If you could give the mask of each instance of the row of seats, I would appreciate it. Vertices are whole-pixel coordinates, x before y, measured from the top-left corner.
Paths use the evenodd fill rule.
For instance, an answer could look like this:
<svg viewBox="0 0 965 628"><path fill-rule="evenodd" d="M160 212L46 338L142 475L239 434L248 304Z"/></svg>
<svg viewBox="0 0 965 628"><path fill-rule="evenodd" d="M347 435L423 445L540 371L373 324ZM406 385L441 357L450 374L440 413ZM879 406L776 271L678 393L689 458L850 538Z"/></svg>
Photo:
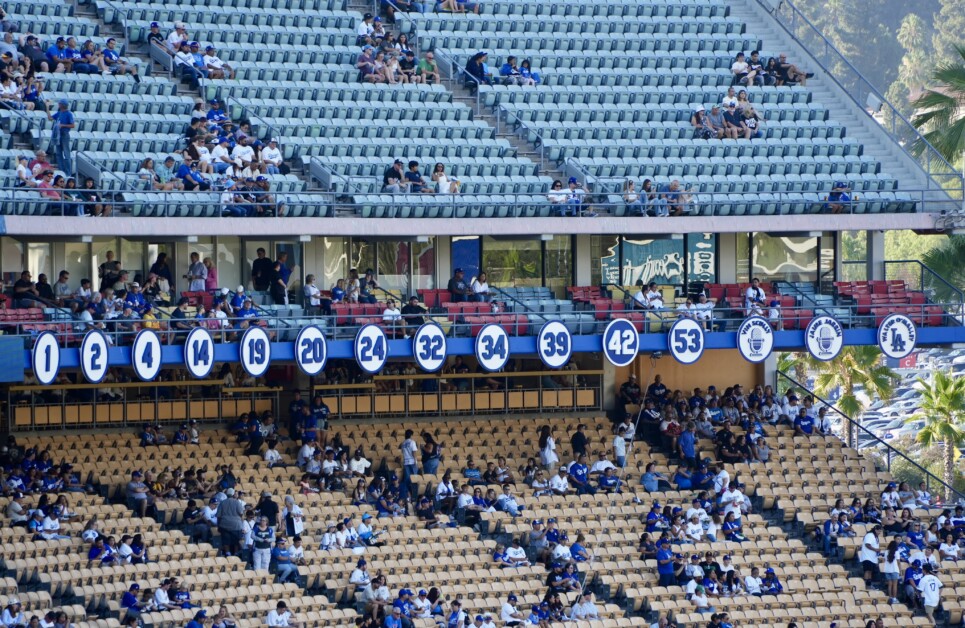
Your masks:
<svg viewBox="0 0 965 628"><path fill-rule="evenodd" d="M592 16L579 21L561 22L539 16L520 16L509 19L498 15L479 14L469 19L458 16L438 14L418 22L418 28L421 32L464 33L480 33L484 32L578 34L582 35L619 34L651 35L660 34L744 34L746 27L743 23L730 18L721 18L711 21L678 21L675 16L667 18L660 16Z"/></svg>

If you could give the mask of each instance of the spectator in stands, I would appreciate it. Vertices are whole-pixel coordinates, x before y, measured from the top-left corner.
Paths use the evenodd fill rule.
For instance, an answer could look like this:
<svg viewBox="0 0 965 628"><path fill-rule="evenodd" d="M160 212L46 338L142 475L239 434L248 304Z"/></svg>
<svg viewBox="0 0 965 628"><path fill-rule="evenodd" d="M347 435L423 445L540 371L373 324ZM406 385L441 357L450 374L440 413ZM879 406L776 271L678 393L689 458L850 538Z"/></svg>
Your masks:
<svg viewBox="0 0 965 628"><path fill-rule="evenodd" d="M473 55L466 63L465 70L468 80L467 85L474 89L479 85L493 85L492 76L488 71L486 64L489 55L484 51L480 51Z"/></svg>
<svg viewBox="0 0 965 628"><path fill-rule="evenodd" d="M178 21L174 23L174 30L166 37L166 46L169 53L173 55L179 50L183 44L188 42L189 38L183 22Z"/></svg>
<svg viewBox="0 0 965 628"><path fill-rule="evenodd" d="M434 59L434 53L428 50L418 62L416 71L417 77L422 82L428 84L434 84L440 82L440 75L437 63Z"/></svg>
<svg viewBox="0 0 965 628"><path fill-rule="evenodd" d="M794 65L788 63L786 54L779 54L777 66L780 73L780 84L799 84L805 87L807 79L813 78L814 74L802 72Z"/></svg>
<svg viewBox="0 0 965 628"><path fill-rule="evenodd" d="M743 52L738 52L736 56L735 60L731 66L731 72L733 76L734 83L744 85L751 85L756 74L751 71L748 64L745 60L745 56Z"/></svg>
<svg viewBox="0 0 965 628"><path fill-rule="evenodd" d="M215 47L210 45L205 48L203 60L208 77L214 79L235 79L235 70L229 65L224 62L217 56Z"/></svg>
<svg viewBox="0 0 965 628"><path fill-rule="evenodd" d="M717 134L715 129L708 119L705 113L705 106L699 105L691 115L690 122L693 129L693 139L710 139L716 137Z"/></svg>
<svg viewBox="0 0 965 628"><path fill-rule="evenodd" d="M750 139L751 131L744 122L741 114L736 108L736 102L727 103L727 107L723 115L725 125L726 135L731 139L739 139L737 138Z"/></svg>
<svg viewBox="0 0 965 628"><path fill-rule="evenodd" d="M858 558L861 562L863 567L863 575L867 588L871 586L874 579L879 570L878 565L878 553L880 549L879 534L881 530L881 526L876 524L865 534L858 552Z"/></svg>
<svg viewBox="0 0 965 628"><path fill-rule="evenodd" d="M826 198L825 209L829 211L833 214L838 214L850 211L852 202L851 191L847 183L842 181L836 181L833 185L832 190Z"/></svg>
<svg viewBox="0 0 965 628"><path fill-rule="evenodd" d="M110 73L114 75L119 75L130 74L136 83L141 83L136 66L132 64L130 65L121 59L119 51L116 50L116 40L110 37L106 42L106 46L102 53L105 65Z"/></svg>
<svg viewBox="0 0 965 628"><path fill-rule="evenodd" d="M546 425L541 428L540 436L538 442L540 453L540 461L544 468L552 474L559 460L556 450L556 442L551 427Z"/></svg>
<svg viewBox="0 0 965 628"><path fill-rule="evenodd" d="M54 114L47 112L47 119L53 123L51 142L57 148L55 157L59 168L68 176L72 174L71 149L71 130L76 127L75 116L71 110L69 101L61 98L58 102L58 109Z"/></svg>
<svg viewBox="0 0 965 628"><path fill-rule="evenodd" d="M703 128L711 133L706 139L714 138L719 139L723 139L727 133L724 117L720 107L716 102L711 107L710 112L703 116ZM698 132L695 129L695 134ZM707 135L702 133L701 135Z"/></svg>
<svg viewBox="0 0 965 628"><path fill-rule="evenodd" d="M445 171L445 165L440 162L435 164L433 171L430 177L432 181L436 184L437 193L442 194L459 194L460 184L459 179L454 177L450 178Z"/></svg>
<svg viewBox="0 0 965 628"><path fill-rule="evenodd" d="M482 270L479 275L472 280L470 284L471 296L471 300L475 302L488 302L491 300L490 289L488 282L488 277L486 272Z"/></svg>
<svg viewBox="0 0 965 628"><path fill-rule="evenodd" d="M461 268L455 268L453 276L449 281L447 288L450 294L450 298L452 302L466 302L472 294L470 286L466 282L464 278L464 270Z"/></svg>
<svg viewBox="0 0 965 628"><path fill-rule="evenodd" d="M941 589L944 585L934 574L935 568L930 564L926 563L923 567L924 575L919 581L917 587L919 592L926 616L932 623L937 625L934 614L941 602Z"/></svg>
<svg viewBox="0 0 965 628"><path fill-rule="evenodd" d="M189 155L184 155L182 164L178 169L176 175L181 181L184 190L189 191L199 190L206 191L210 189L210 183L204 179L198 170L194 161Z"/></svg>
<svg viewBox="0 0 965 628"><path fill-rule="evenodd" d="M755 139L763 137L763 132L762 128L763 124L763 120L756 110L753 106L749 106L742 110L742 120L749 133L749 139Z"/></svg>

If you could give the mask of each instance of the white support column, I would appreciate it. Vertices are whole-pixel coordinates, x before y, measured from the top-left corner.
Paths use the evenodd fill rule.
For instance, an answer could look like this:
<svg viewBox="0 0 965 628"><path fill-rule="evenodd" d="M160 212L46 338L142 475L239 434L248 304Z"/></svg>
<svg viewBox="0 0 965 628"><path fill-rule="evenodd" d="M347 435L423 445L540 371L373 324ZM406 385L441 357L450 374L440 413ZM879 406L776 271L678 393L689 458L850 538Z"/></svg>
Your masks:
<svg viewBox="0 0 965 628"><path fill-rule="evenodd" d="M452 274L451 242L451 238L447 236L438 236L435 238L436 280L435 284L437 288L445 288Z"/></svg>
<svg viewBox="0 0 965 628"><path fill-rule="evenodd" d="M885 275L884 263L885 259L885 252L884 231L867 230L866 235L866 249L867 253L866 264L866 280L885 280Z"/></svg>
<svg viewBox="0 0 965 628"><path fill-rule="evenodd" d="M717 255L718 261L718 270L717 283L736 283L738 263L737 256L737 235L734 233L720 233L718 237Z"/></svg>
<svg viewBox="0 0 965 628"><path fill-rule="evenodd" d="M592 262L590 258L591 250L591 235L581 234L575 236L574 249L575 286L586 286L591 285L591 270Z"/></svg>

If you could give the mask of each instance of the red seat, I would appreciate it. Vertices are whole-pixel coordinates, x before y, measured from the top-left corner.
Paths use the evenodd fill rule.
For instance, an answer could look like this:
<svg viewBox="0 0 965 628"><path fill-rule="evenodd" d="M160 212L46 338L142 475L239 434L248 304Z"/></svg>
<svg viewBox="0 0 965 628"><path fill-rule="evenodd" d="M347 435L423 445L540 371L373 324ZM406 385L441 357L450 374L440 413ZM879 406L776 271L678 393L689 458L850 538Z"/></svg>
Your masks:
<svg viewBox="0 0 965 628"><path fill-rule="evenodd" d="M928 326L936 327L937 326L943 326L945 323L945 314L942 307L938 305L929 305L924 308L925 315L923 323Z"/></svg>
<svg viewBox="0 0 965 628"><path fill-rule="evenodd" d="M625 312L622 316L631 323L638 332L639 333L643 333L645 324L644 313L640 311L632 311L628 312Z"/></svg>

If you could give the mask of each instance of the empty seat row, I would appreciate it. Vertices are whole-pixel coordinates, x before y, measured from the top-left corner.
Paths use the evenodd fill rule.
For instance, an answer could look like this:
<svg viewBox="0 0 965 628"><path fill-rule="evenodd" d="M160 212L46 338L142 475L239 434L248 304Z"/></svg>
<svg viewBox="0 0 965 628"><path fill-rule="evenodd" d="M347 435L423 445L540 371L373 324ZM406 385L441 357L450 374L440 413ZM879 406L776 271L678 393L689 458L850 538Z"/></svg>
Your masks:
<svg viewBox="0 0 965 628"><path fill-rule="evenodd" d="M206 82L206 99L235 97L256 106L273 107L276 98L280 101L290 100L301 101L335 101L343 99L357 101L390 103L406 102L447 103L452 101L452 94L441 85L397 85L393 86L366 84L349 85L334 83L309 83L279 84L269 81L249 81L244 84L223 80L211 80ZM239 118L240 108L238 112L232 110L231 117Z"/></svg>

